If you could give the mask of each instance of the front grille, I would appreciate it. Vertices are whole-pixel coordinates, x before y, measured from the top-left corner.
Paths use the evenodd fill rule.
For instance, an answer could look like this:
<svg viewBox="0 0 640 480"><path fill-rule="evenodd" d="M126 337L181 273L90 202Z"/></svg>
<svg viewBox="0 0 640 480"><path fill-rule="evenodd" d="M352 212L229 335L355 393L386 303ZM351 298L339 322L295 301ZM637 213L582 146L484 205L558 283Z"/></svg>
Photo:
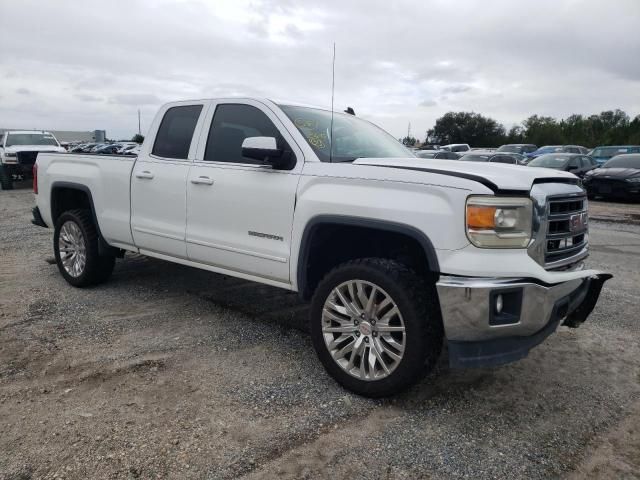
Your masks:
<svg viewBox="0 0 640 480"><path fill-rule="evenodd" d="M36 152L24 151L22 152L18 152L17 154L17 158L18 164L25 165L33 165L36 161L37 156L39 152L35 151Z"/></svg>
<svg viewBox="0 0 640 480"><path fill-rule="evenodd" d="M627 184L624 179L597 178L592 180L589 185L590 189L595 193L608 194L614 194L625 188Z"/></svg>
<svg viewBox="0 0 640 480"><path fill-rule="evenodd" d="M588 219L587 206L585 196L575 197L553 198L549 200L547 233L545 241L545 264L548 268L552 268L563 261L580 253L588 245Z"/></svg>

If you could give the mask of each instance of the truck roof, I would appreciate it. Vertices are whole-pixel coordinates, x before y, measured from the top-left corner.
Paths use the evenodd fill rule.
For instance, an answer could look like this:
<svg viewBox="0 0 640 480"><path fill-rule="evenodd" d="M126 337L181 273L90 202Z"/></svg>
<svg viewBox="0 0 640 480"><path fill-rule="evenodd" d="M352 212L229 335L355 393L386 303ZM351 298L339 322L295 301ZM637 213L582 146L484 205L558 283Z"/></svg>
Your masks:
<svg viewBox="0 0 640 480"><path fill-rule="evenodd" d="M6 134L25 134L40 133L45 134L52 135L51 132L42 130L7 130L3 132Z"/></svg>
<svg viewBox="0 0 640 480"><path fill-rule="evenodd" d="M168 102L165 105L173 104L197 102L214 101L232 101L249 100L276 104L278 106L282 105L304 107L330 111L330 108L284 99L274 99L263 97L211 97L207 98L190 99ZM337 113L343 113L340 109L338 110L333 110Z"/></svg>

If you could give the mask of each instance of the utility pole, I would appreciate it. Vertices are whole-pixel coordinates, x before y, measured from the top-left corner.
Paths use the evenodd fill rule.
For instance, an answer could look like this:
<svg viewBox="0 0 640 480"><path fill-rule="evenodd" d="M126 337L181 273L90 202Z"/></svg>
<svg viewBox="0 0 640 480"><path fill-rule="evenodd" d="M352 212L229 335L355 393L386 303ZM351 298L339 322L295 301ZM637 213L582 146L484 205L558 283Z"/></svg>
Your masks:
<svg viewBox="0 0 640 480"><path fill-rule="evenodd" d="M138 109L138 134L141 135L141 120L140 109Z"/></svg>
<svg viewBox="0 0 640 480"><path fill-rule="evenodd" d="M407 139L409 139L411 136L411 124L409 120L408 125Z"/></svg>

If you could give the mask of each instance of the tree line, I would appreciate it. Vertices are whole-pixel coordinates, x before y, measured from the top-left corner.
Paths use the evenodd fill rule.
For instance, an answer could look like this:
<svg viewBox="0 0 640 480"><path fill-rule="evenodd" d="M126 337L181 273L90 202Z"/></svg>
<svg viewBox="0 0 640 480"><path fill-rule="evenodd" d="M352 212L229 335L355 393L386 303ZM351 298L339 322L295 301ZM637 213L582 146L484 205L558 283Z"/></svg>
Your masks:
<svg viewBox="0 0 640 480"><path fill-rule="evenodd" d="M428 130L426 143L442 145L453 143L467 143L475 147L495 147L509 143L530 143L538 146L572 144L593 147L600 145L611 145L640 144L640 114L632 119L622 110L617 109L588 116L575 114L559 120L549 116L532 115L518 125L514 126L507 131L504 126L494 119L472 112L449 112L437 119L433 128ZM402 141L406 144L415 144L415 139L405 137Z"/></svg>

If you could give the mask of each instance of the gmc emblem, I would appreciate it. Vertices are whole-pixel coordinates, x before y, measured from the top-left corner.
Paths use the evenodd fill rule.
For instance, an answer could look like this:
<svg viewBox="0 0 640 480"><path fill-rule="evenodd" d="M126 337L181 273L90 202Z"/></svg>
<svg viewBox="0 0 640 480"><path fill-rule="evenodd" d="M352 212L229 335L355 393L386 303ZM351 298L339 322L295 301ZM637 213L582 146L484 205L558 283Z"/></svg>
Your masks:
<svg viewBox="0 0 640 480"><path fill-rule="evenodd" d="M570 231L573 233L579 231L584 230L587 224L587 215L586 211L581 213L577 214L571 216L569 222Z"/></svg>

